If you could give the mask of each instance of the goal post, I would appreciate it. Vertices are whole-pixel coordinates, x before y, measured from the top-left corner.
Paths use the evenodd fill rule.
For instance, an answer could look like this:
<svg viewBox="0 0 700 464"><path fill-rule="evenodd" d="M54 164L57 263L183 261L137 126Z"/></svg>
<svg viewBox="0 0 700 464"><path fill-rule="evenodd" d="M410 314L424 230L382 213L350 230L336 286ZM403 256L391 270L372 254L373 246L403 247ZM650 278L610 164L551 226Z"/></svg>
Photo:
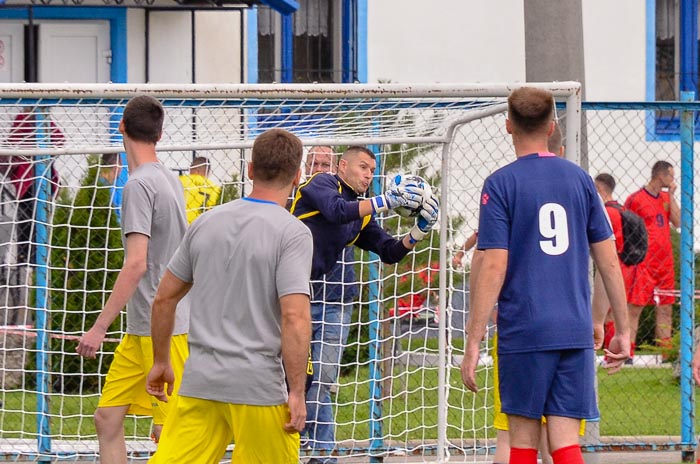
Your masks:
<svg viewBox="0 0 700 464"><path fill-rule="evenodd" d="M478 396L464 391L459 374L468 296L466 271L451 266L452 252L477 225L478 195L486 175L514 159L511 141L505 129L506 98L515 87L534 86L550 90L563 110L558 113L565 126L567 158L579 160L581 105L578 82L504 84L188 85L118 84L0 84L0 257L0 402L0 456L78 457L90 460L98 455L92 416L113 351L126 326L121 319L114 322L97 360L82 360L75 352L76 339L89 328L108 297L124 256L119 236L119 180L114 175L119 166L101 164L102 155L124 151L117 127L125 104L136 94L152 95L163 103L166 114L163 137L157 146L159 160L174 172L185 175L195 155L209 158L211 179L222 187L219 203L247 195L251 184L245 172L254 138L272 126L286 129L300 137L305 147L330 145L337 153L352 145L367 145L379 155L372 195L383 191L386 179L399 172L421 174L438 190L441 201L440 226L398 265L384 265L374 256L356 249L351 262L362 291L350 306L353 317L333 401L339 455L380 457L395 454L422 454L442 462L450 454L466 461L490 450L492 399L491 371L487 340L478 373L485 387ZM149 439L150 419L131 417L125 430L130 457L147 457L155 448ZM377 219L396 238L408 232L414 220L389 214Z"/></svg>

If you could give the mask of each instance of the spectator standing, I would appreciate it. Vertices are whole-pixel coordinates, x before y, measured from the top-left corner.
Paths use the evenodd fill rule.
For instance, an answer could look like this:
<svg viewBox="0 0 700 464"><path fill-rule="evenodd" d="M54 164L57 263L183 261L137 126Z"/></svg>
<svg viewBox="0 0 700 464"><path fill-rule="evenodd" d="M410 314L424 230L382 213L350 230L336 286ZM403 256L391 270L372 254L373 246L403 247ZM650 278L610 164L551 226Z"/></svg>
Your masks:
<svg viewBox="0 0 700 464"><path fill-rule="evenodd" d="M636 342L640 318L644 305L656 305L655 326L655 337L660 346L669 347L672 333L672 305L675 300L673 293L675 282L674 262L671 240L671 226L680 227L680 208L674 197L677 187L673 165L665 161L656 161L652 167L650 180L646 186L629 196L625 203L625 208L637 214L645 221L648 237L648 250L645 259L634 268L630 283L629 296L629 306L630 334L633 345L632 353ZM655 291L663 292L655 296Z"/></svg>
<svg viewBox="0 0 700 464"><path fill-rule="evenodd" d="M193 159L189 170L189 174L180 176L180 180L183 186L185 194L185 201L188 223L190 224L200 215L218 204L221 194L221 188L208 178L210 169L209 160L205 157L197 157Z"/></svg>

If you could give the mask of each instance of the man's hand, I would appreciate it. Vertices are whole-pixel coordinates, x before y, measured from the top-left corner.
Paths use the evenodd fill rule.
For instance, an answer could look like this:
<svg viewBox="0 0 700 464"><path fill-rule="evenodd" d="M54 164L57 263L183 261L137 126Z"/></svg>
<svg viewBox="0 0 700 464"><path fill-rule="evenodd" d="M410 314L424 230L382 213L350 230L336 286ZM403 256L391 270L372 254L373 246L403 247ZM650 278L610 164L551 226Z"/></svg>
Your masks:
<svg viewBox="0 0 700 464"><path fill-rule="evenodd" d="M600 323L594 323L594 330L593 334L594 346L594 350L598 350L603 347L604 339L604 330L605 332L604 324Z"/></svg>
<svg viewBox="0 0 700 464"><path fill-rule="evenodd" d="M605 367L608 371L608 374L611 375L619 371L630 356L630 343L629 334L624 335L616 332L609 344L609 348L604 350L606 357Z"/></svg>
<svg viewBox="0 0 700 464"><path fill-rule="evenodd" d="M79 355L86 358L95 358L97 351L100 347L106 335L106 329L94 325L90 330L83 335L80 339L76 350Z"/></svg>
<svg viewBox="0 0 700 464"><path fill-rule="evenodd" d="M468 343L461 365L461 374L464 385L471 391L476 393L478 390L478 386L476 382L476 377L475 373L479 358L479 347L477 344L476 348L471 348Z"/></svg>
<svg viewBox="0 0 700 464"><path fill-rule="evenodd" d="M154 363L148 375L146 385L146 391L151 395L155 397L160 401L164 402L168 402L168 396L172 396L174 389L174 374L170 362L166 363ZM165 389L165 384L167 384L167 396Z"/></svg>
<svg viewBox="0 0 700 464"><path fill-rule="evenodd" d="M421 205L423 201L423 189L417 185L409 184L404 186L398 187L385 191L384 194L370 198L372 204L372 208L375 213L381 213L399 207L405 207L412 210L418 209Z"/></svg>
<svg viewBox="0 0 700 464"><path fill-rule="evenodd" d="M430 232L437 221L439 216L439 201L436 195L432 194L430 199L424 203L414 226L409 233L413 241L420 241Z"/></svg>
<svg viewBox="0 0 700 464"><path fill-rule="evenodd" d="M306 405L304 395L289 393L288 404L290 412L290 421L284 425L284 430L288 433L300 432L304 429L306 420Z"/></svg>

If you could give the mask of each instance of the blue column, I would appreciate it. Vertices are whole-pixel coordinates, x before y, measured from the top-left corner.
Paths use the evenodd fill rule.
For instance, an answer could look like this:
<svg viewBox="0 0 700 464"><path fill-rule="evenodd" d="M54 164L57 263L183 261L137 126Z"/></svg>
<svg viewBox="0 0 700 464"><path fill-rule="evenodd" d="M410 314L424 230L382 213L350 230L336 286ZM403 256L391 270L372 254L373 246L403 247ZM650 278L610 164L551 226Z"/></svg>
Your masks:
<svg viewBox="0 0 700 464"><path fill-rule="evenodd" d="M294 64L293 49L294 36L293 25L293 18L292 14L284 14L279 16L281 17L281 83L289 83L293 82L293 68Z"/></svg>
<svg viewBox="0 0 700 464"><path fill-rule="evenodd" d="M693 242L694 216L694 152L694 111L684 109L681 114L681 209L680 278L681 308L680 329L681 395L681 443L694 446L695 432L694 384L692 372L692 363L694 339L695 315L694 301L695 279ZM694 101L696 92L691 91L685 91L680 93L683 101ZM683 462L692 459L692 452L683 451Z"/></svg>
<svg viewBox="0 0 700 464"><path fill-rule="evenodd" d="M680 40L680 91L695 92L697 88L698 64L698 46L697 42L698 36L698 0L680 0L680 32L679 36Z"/></svg>
<svg viewBox="0 0 700 464"><path fill-rule="evenodd" d="M369 348L369 405L370 409L369 414L370 452L383 450L384 446L383 439L382 399L383 395L381 364L381 313L379 303L380 298L379 271L381 264L379 256L370 252L369 275ZM376 154L377 173L383 173L379 146L373 145L368 147ZM382 191L379 174L374 177L372 184L372 191L376 194ZM370 457L370 463L383 462L383 458Z"/></svg>
<svg viewBox="0 0 700 464"><path fill-rule="evenodd" d="M356 64L357 50L357 29L356 20L357 0L343 0L342 5L342 83L353 83L357 78L357 68Z"/></svg>
<svg viewBox="0 0 700 464"><path fill-rule="evenodd" d="M50 216L49 209L52 194L50 182L51 176L50 157L46 155L37 156L34 167L35 181L34 185L35 197L35 222L36 260L35 273L36 327L37 339L36 346L37 380L37 411L38 453L43 454L51 453L50 427L50 378L48 292L48 242L49 236L48 221ZM50 123L43 109L37 108L36 121L36 134L39 148L47 148L51 131ZM40 459L40 462L50 462L50 459Z"/></svg>

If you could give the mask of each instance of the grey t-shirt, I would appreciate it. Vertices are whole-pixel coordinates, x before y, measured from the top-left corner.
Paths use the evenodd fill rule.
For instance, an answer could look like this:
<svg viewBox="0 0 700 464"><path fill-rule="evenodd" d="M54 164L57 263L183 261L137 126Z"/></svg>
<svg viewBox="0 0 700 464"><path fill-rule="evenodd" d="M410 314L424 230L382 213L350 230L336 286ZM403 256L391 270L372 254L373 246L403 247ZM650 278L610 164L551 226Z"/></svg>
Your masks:
<svg viewBox="0 0 700 464"><path fill-rule="evenodd" d="M146 274L141 279L134 294L129 301L127 307L127 333L142 336L150 336L151 306L161 278L165 271L168 262L176 250L187 228L183 188L177 176L159 162L142 164L131 173L123 191L122 216L122 240L126 247L126 236L132 232L149 236ZM183 300L178 307L174 334L187 333L189 314L188 298Z"/></svg>
<svg viewBox="0 0 700 464"><path fill-rule="evenodd" d="M281 310L279 298L291 294L308 294L313 247L311 233L305 225L283 208L275 204L252 199L242 199L225 204L205 213L191 225L168 267L175 276L193 285L189 293L192 304L189 338L190 355L186 363L179 394L187 396L236 404L261 405L279 405L288 401L281 355Z"/></svg>

